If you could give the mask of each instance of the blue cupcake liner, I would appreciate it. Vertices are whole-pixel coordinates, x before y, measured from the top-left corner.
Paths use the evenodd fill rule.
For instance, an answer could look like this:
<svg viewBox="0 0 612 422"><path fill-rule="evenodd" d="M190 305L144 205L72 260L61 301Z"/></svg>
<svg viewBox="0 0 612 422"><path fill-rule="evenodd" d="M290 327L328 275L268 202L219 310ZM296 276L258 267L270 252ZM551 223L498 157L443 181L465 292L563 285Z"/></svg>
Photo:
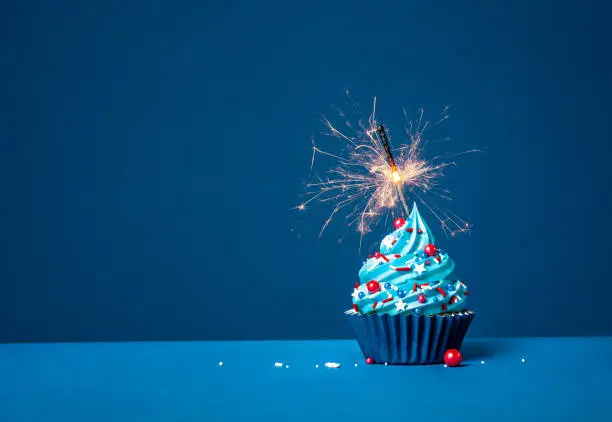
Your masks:
<svg viewBox="0 0 612 422"><path fill-rule="evenodd" d="M377 363L383 363L403 365L432 364L442 363L445 351L449 349L460 349L462 343L475 315L473 311L468 310L459 312L433 316L415 315L362 315L350 309L345 313L354 331L361 350L366 358L370 357Z"/></svg>

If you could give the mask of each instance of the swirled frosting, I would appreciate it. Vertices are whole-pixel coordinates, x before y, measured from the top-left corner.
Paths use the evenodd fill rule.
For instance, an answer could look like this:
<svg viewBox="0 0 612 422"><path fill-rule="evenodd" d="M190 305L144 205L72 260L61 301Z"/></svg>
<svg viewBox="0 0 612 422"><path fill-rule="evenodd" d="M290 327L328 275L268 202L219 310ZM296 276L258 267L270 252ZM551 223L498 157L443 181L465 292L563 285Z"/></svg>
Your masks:
<svg viewBox="0 0 612 422"><path fill-rule="evenodd" d="M383 238L379 251L365 261L359 272L359 281L352 292L354 310L361 314L406 314L431 315L462 310L468 293L467 288L460 280L446 280L454 268L454 262L446 252L436 248L433 235L414 204L408 221L400 220L401 226Z"/></svg>

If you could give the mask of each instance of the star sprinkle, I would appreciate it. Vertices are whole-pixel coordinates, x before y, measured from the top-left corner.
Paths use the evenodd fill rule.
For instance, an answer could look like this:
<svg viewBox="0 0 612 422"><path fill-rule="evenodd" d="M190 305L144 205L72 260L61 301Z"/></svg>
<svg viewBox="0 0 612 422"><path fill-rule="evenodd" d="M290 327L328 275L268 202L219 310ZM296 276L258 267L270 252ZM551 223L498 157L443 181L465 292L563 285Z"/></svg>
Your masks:
<svg viewBox="0 0 612 422"><path fill-rule="evenodd" d="M414 267L414 271L418 273L418 275L420 275L428 270L425 269L425 265L422 263L420 264L416 264Z"/></svg>
<svg viewBox="0 0 612 422"><path fill-rule="evenodd" d="M353 293L352 294L353 299L356 300L358 299L359 294L359 290L356 288L355 288Z"/></svg>
<svg viewBox="0 0 612 422"><path fill-rule="evenodd" d="M397 241L396 237L392 235L387 235L383 240L381 245L387 249L390 249Z"/></svg>
<svg viewBox="0 0 612 422"><path fill-rule="evenodd" d="M396 309L399 311L405 311L407 305L403 300L399 300L399 301L395 303Z"/></svg>

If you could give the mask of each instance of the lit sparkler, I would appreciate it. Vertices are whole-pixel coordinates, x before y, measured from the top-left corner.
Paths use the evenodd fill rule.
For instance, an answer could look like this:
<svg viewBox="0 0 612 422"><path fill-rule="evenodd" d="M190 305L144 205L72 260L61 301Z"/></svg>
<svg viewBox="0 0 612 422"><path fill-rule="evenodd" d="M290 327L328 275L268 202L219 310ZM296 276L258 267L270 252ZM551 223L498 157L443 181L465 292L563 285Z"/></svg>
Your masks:
<svg viewBox="0 0 612 422"><path fill-rule="evenodd" d="M362 236L370 231L377 221L384 216L409 215L407 195L425 205L440 222L444 233L452 235L469 230L469 224L451 212L438 207L425 200L425 194L432 192L442 198L449 199L449 193L438 185L445 168L456 163L442 161L439 156L429 160L423 159L423 149L426 144L423 134L448 118L446 107L442 113L439 120L433 124L423 120L423 110L420 110L417 120L408 122L406 132L410 142L395 149L391 148L387 131L384 126L376 121L376 98L374 98L373 110L366 125L360 122L357 129L347 120L346 127L354 133L350 136L340 131L328 120L324 120L330 135L344 142L345 149L341 153L335 154L321 149L313 142L313 153L311 167L314 167L316 155L320 155L334 160L336 164L327 170L324 176L317 176L316 181L307 184L307 199L295 208L303 211L314 201L332 204L332 210L322 227L320 236L333 219L342 213L350 226L354 226ZM455 155L477 151L472 149Z"/></svg>
<svg viewBox="0 0 612 422"><path fill-rule="evenodd" d="M377 133L380 138L387 156L387 160L389 164L391 173L391 180L396 183L399 198L400 198L403 209L408 217L409 213L410 214L408 205L405 194L404 188L401 183L402 179L400 172L399 172L392 153L386 134L385 129L383 125L379 125L377 128Z"/></svg>

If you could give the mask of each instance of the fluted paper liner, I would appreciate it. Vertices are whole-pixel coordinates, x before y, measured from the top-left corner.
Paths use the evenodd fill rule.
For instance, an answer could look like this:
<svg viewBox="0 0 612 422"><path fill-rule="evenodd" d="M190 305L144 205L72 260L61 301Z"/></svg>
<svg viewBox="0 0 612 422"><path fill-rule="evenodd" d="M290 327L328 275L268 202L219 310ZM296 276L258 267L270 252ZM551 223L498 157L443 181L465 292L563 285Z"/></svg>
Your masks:
<svg viewBox="0 0 612 422"><path fill-rule="evenodd" d="M460 349L462 343L474 317L475 313L469 310L459 312L433 316L413 315L362 315L350 310L345 313L356 335L357 340L364 356L372 358L375 363L402 364L435 364L442 363L445 351L449 349Z"/></svg>

